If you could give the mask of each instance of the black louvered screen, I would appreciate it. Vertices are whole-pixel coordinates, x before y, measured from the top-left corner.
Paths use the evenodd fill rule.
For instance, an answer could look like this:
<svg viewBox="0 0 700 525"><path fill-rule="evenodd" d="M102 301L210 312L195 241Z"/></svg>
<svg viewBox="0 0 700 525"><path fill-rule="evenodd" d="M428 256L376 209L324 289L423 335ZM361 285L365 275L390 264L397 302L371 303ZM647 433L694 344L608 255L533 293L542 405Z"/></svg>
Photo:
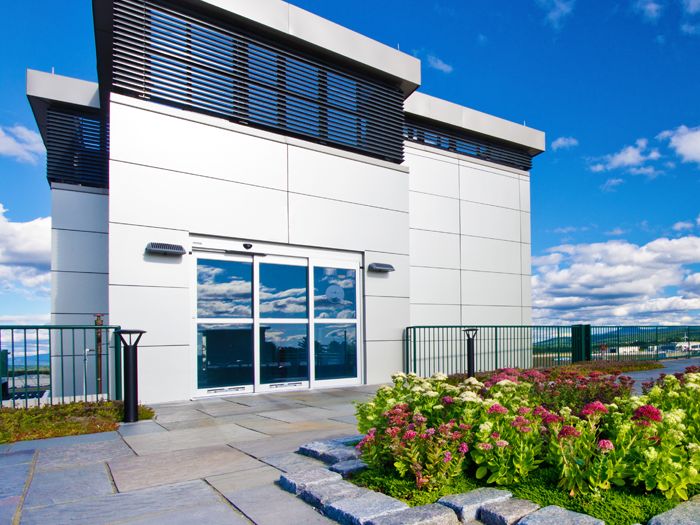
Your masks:
<svg viewBox="0 0 700 525"><path fill-rule="evenodd" d="M404 137L409 141L419 143L508 166L527 171L531 169L533 156L525 150L507 144L489 140L474 134L436 125L431 122L407 116L404 128Z"/></svg>
<svg viewBox="0 0 700 525"><path fill-rule="evenodd" d="M95 187L108 187L107 154L107 132L98 113L84 113L66 108L52 108L47 111L46 141L47 153L47 177L49 181Z"/></svg>
<svg viewBox="0 0 700 525"><path fill-rule="evenodd" d="M403 161L403 96L397 87L347 71L343 71L301 53L278 46L226 23L206 19L164 2L143 0L114 0L114 18L112 84L115 92L213 115L351 150L399 163Z"/></svg>

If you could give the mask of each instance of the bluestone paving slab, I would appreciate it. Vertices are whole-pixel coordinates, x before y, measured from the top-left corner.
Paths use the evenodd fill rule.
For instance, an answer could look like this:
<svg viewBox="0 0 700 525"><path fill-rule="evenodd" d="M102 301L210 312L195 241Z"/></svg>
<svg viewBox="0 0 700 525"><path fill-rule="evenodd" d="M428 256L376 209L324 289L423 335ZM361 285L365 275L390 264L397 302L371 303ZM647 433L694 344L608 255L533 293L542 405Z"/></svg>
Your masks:
<svg viewBox="0 0 700 525"><path fill-rule="evenodd" d="M214 446L148 455L115 460L108 463L116 486L120 492L130 491L158 485L162 485L200 478L213 475L259 468L261 464L254 459L238 451L226 446Z"/></svg>
<svg viewBox="0 0 700 525"><path fill-rule="evenodd" d="M347 498L331 502L323 507L323 512L329 517L345 525L364 525L372 520L382 516L410 508L405 503L380 493L370 491L369 493L358 498Z"/></svg>
<svg viewBox="0 0 700 525"><path fill-rule="evenodd" d="M351 425L356 426L357 422L357 419L355 415L348 415L346 416L333 417L332 416L331 421L335 421L348 424Z"/></svg>
<svg viewBox="0 0 700 525"><path fill-rule="evenodd" d="M438 503L451 508L457 513L458 517L462 522L479 518L478 513L480 507L488 503L492 503L507 500L513 495L509 492L492 488L484 487L465 493L445 496L439 499Z"/></svg>
<svg viewBox="0 0 700 525"><path fill-rule="evenodd" d="M228 500L252 521L258 525L278 525L285 524L314 525L318 524L331 525L335 523L322 515L311 506L291 494L286 492L274 485L267 485L248 489L223 493Z"/></svg>
<svg viewBox="0 0 700 525"><path fill-rule="evenodd" d="M376 518L369 521L368 525L459 525L459 521L455 512L451 509L442 505L436 504L419 506Z"/></svg>
<svg viewBox="0 0 700 525"><path fill-rule="evenodd" d="M271 485L279 479L280 471L272 466L265 465L258 468L206 477L206 481L223 494L230 492L266 485Z"/></svg>
<svg viewBox="0 0 700 525"><path fill-rule="evenodd" d="M117 432L104 432L102 433L86 434L82 435L36 440L32 440L17 442L12 445L12 451L29 450L33 449L40 450L57 447L88 444L121 439Z"/></svg>
<svg viewBox="0 0 700 525"><path fill-rule="evenodd" d="M284 472L292 472L300 470L307 470L313 468L322 468L326 465L319 461L296 453L285 452L285 453L276 454L260 458L260 460Z"/></svg>
<svg viewBox="0 0 700 525"><path fill-rule="evenodd" d="M268 411L259 413L265 417L266 417L291 423L316 419L327 419L336 415L332 410L313 407L303 407L305 408L300 408L284 410Z"/></svg>
<svg viewBox="0 0 700 525"><path fill-rule="evenodd" d="M18 495L2 498L0 498L0 524L10 524L16 511L21 499L22 498Z"/></svg>
<svg viewBox="0 0 700 525"><path fill-rule="evenodd" d="M110 494L114 491L105 463L98 463L90 465L66 469L35 472L24 502L24 508L50 505Z"/></svg>
<svg viewBox="0 0 700 525"><path fill-rule="evenodd" d="M367 489L359 487L351 483L344 481L339 481L330 483L323 483L307 486L299 495L303 500L312 505L319 508L338 500L348 498L356 498L366 495L371 492Z"/></svg>
<svg viewBox="0 0 700 525"><path fill-rule="evenodd" d="M206 428L197 428L181 430L176 430L168 432L130 436L124 438L130 447L139 455L144 455L160 453L166 451L175 451L201 447L204 443L211 446L243 441L254 440L267 438L267 435L233 424L227 424Z"/></svg>
<svg viewBox="0 0 700 525"><path fill-rule="evenodd" d="M0 471L5 467L13 465L25 463L29 463L33 460L35 453L35 449L30 449L26 450L22 450L15 452L9 452L4 454L0 454Z"/></svg>
<svg viewBox="0 0 700 525"><path fill-rule="evenodd" d="M160 512L173 512L179 509L185 510L193 508L220 504L221 500L218 494L203 481L198 480L127 493L115 494L66 503L42 507L32 507L22 511L22 525L39 525L68 523L97 525L119 523L142 518L146 515L154 515Z"/></svg>
<svg viewBox="0 0 700 525"><path fill-rule="evenodd" d="M530 501L516 498L510 498L503 501L488 503L480 507L477 518L486 525L513 525L519 522L520 519L538 510L540 506Z"/></svg>
<svg viewBox="0 0 700 525"><path fill-rule="evenodd" d="M31 463L22 463L3 467L0 473L0 499L15 496L20 496L24 489L26 481L32 467Z"/></svg>
<svg viewBox="0 0 700 525"><path fill-rule="evenodd" d="M187 408L179 407L175 409L156 409L156 421L160 424L166 425L164 424L180 421L189 421L197 419L209 419L211 416L194 408Z"/></svg>
<svg viewBox="0 0 700 525"><path fill-rule="evenodd" d="M134 452L120 439L107 441L68 446L46 448L38 452L36 466L37 470L49 470L108 461L113 459L135 457Z"/></svg>
<svg viewBox="0 0 700 525"><path fill-rule="evenodd" d="M249 441L232 443L231 446L255 457L263 457L283 452L292 452L297 450L300 445L315 439L337 437L354 433L356 429L349 425L344 425L333 429L284 434L268 437L262 440Z"/></svg>
<svg viewBox="0 0 700 525"><path fill-rule="evenodd" d="M251 522L227 503L222 502L214 505L199 506L156 514L150 514L134 519L118 522L119 524L130 525L250 525Z"/></svg>
<svg viewBox="0 0 700 525"><path fill-rule="evenodd" d="M118 431L121 436L129 436L154 433L159 432L166 432L167 430L153 420L146 420L133 423L122 423L119 428Z"/></svg>
<svg viewBox="0 0 700 525"><path fill-rule="evenodd" d="M295 471L282 474L279 479L279 484L283 489L296 494L300 494L305 489L313 485L322 484L327 484L341 481L342 477L338 474L330 471L324 468L310 468L310 469Z"/></svg>
<svg viewBox="0 0 700 525"><path fill-rule="evenodd" d="M269 418L255 414L248 414L244 415L230 416L223 418L226 422L235 423L246 428L269 435L276 435L300 432L308 432L320 430L334 430L345 426L341 423L325 419L309 421L303 421L291 423Z"/></svg>
<svg viewBox="0 0 700 525"><path fill-rule="evenodd" d="M649 521L647 525L700 525L700 494L685 502L680 504L673 509L656 516Z"/></svg>
<svg viewBox="0 0 700 525"><path fill-rule="evenodd" d="M553 505L545 507L530 514L518 522L518 525L605 525L604 521L587 515L578 513Z"/></svg>

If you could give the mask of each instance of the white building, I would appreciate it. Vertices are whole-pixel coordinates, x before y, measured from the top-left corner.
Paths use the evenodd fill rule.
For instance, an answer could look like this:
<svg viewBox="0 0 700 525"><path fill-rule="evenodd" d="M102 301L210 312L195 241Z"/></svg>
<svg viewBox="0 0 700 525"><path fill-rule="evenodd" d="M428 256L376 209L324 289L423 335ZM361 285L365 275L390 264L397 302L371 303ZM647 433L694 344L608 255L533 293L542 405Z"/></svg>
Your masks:
<svg viewBox="0 0 700 525"><path fill-rule="evenodd" d="M420 60L279 0L94 0L99 84L29 70L26 88L48 151L48 174L53 202L52 319L55 323L92 324L95 313L106 313L109 324L146 330L139 353L140 396L145 403L216 394L379 383L403 367L403 331L408 325L530 324L530 171L532 157L544 151L544 133L420 93ZM171 244L169 255L150 243Z"/></svg>

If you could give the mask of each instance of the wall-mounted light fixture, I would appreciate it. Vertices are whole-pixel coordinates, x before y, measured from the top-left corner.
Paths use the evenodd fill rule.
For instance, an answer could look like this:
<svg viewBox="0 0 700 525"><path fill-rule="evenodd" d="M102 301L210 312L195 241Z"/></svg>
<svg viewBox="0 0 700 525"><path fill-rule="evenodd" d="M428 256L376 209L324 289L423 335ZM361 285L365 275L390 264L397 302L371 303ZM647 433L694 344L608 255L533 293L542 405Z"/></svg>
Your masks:
<svg viewBox="0 0 700 525"><path fill-rule="evenodd" d="M151 255L176 256L183 256L186 252L183 246L174 244L163 243L157 242L149 242L146 247L145 252Z"/></svg>
<svg viewBox="0 0 700 525"><path fill-rule="evenodd" d="M387 273L395 271L393 265L385 263L370 263L367 268L369 272L382 273Z"/></svg>

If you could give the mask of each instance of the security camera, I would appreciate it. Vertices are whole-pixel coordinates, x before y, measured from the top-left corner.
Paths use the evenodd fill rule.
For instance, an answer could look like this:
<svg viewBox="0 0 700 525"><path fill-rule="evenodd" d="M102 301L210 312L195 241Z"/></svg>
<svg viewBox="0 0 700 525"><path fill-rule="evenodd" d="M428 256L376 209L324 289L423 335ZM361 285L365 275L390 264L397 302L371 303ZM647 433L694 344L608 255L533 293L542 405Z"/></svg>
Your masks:
<svg viewBox="0 0 700 525"><path fill-rule="evenodd" d="M249 250L254 246L250 243L244 243L243 246L246 250Z"/></svg>

